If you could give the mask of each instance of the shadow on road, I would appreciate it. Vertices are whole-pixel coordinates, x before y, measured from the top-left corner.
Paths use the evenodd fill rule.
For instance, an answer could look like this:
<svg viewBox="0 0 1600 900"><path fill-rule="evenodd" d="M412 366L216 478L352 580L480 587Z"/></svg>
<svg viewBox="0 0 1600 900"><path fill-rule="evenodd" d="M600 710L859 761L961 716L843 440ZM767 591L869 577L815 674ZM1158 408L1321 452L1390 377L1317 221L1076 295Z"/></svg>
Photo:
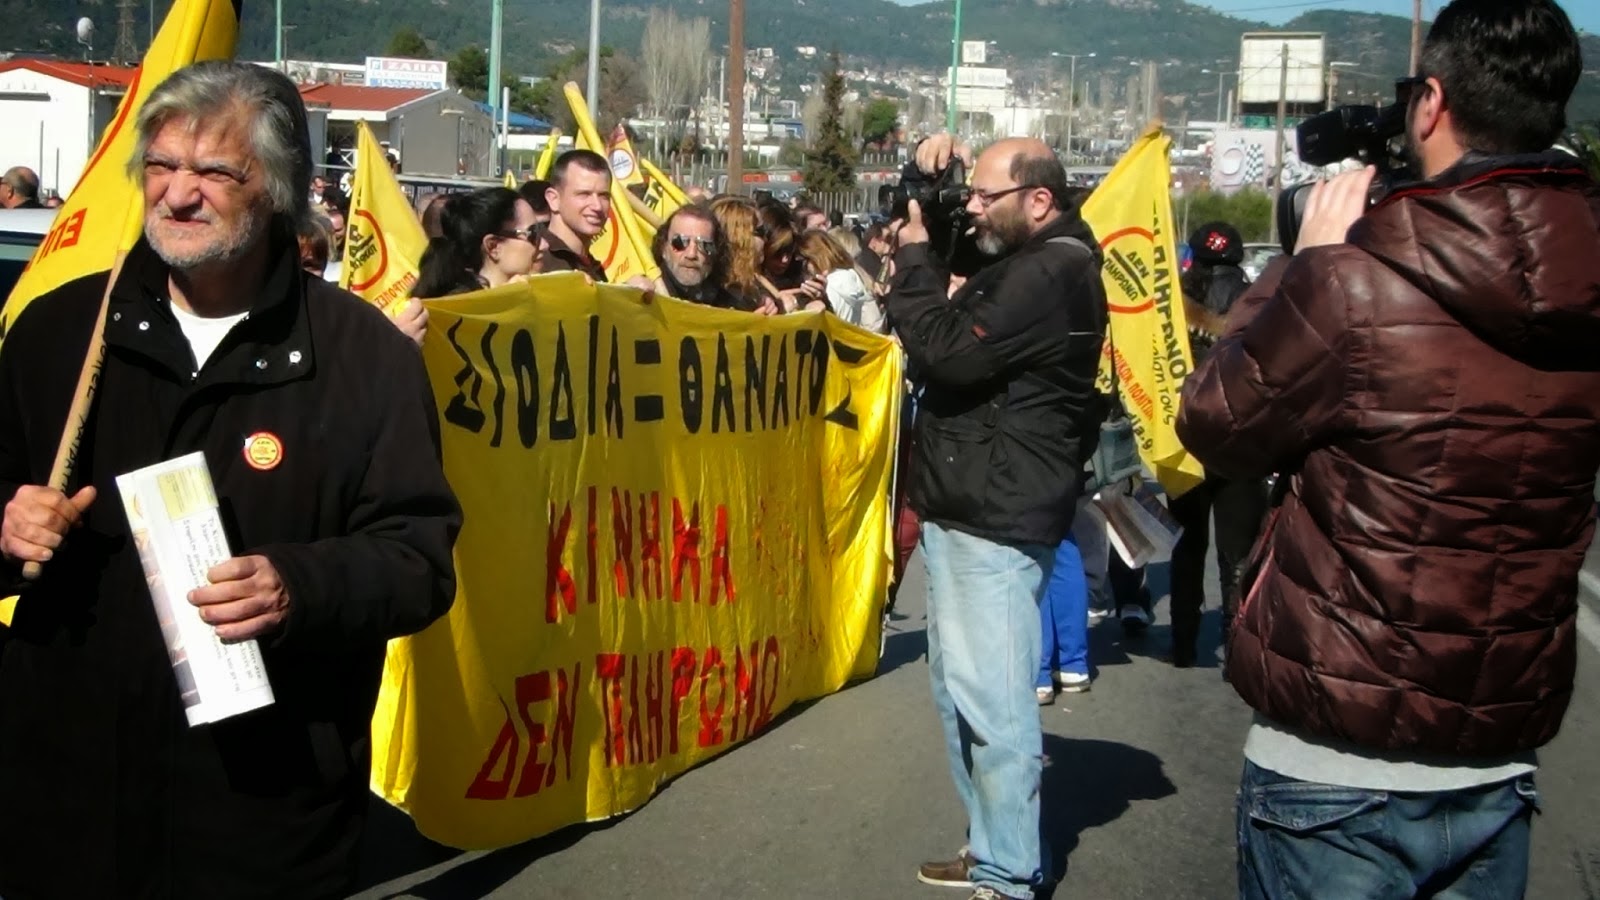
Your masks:
<svg viewBox="0 0 1600 900"><path fill-rule="evenodd" d="M1125 633L1119 620L1113 617L1102 620L1090 629L1090 659L1096 668L1129 664L1135 655L1164 663L1170 660L1172 646L1171 627L1165 623L1151 625L1140 636L1130 636ZM1196 668L1218 668L1217 651L1220 641L1220 609L1212 608L1202 612Z"/></svg>
<svg viewBox="0 0 1600 900"><path fill-rule="evenodd" d="M1161 759L1145 750L1110 741L1073 739L1045 733L1044 748L1048 763L1043 772L1041 792L1041 827L1050 847L1052 872L1064 875L1070 853L1077 847L1081 832L1111 823L1124 814L1135 800L1156 800L1176 794L1177 789L1164 773ZM1054 895L1053 889L1038 896L1047 900Z"/></svg>
<svg viewBox="0 0 1600 900"><path fill-rule="evenodd" d="M565 850L589 834L609 827L614 821L572 825L544 837L478 855L444 871L427 880L388 895L423 900L459 900L486 896L511 880L539 858ZM363 847L358 890L366 890L460 857L464 852L432 841L418 833L409 817L375 797L369 797L369 818Z"/></svg>
<svg viewBox="0 0 1600 900"><path fill-rule="evenodd" d="M876 673L879 678L907 664L914 662L926 655L927 649L927 632L922 622L905 624L891 623L885 647Z"/></svg>

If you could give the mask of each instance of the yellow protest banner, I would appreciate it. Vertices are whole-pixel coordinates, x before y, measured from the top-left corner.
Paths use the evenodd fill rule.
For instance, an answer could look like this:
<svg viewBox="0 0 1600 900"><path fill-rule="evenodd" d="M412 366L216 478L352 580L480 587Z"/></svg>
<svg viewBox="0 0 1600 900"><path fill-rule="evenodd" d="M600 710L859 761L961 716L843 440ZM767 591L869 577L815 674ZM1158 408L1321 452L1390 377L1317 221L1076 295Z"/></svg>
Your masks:
<svg viewBox="0 0 1600 900"><path fill-rule="evenodd" d="M357 160L352 182L348 228L339 285L393 315L403 309L418 278L421 257L428 241L392 170L383 151L365 121L357 122Z"/></svg>
<svg viewBox="0 0 1600 900"><path fill-rule="evenodd" d="M600 262L611 283L622 283L639 274L653 281L660 273L649 248L654 232L648 225L639 221L628 201L625 187L613 176L610 191L612 201L606 228L590 247L590 254ZM564 88L564 94L575 119L577 133L574 138L574 147L590 150L605 158L607 152L589 115L583 95L575 83L569 81Z"/></svg>
<svg viewBox="0 0 1600 900"><path fill-rule="evenodd" d="M1182 383L1192 368L1173 232L1168 155L1171 141L1157 127L1140 137L1083 205L1082 215L1099 239L1104 253L1103 276L1110 316L1099 382L1101 391L1111 393L1114 380L1133 425L1141 458L1171 497L1180 495L1205 478L1201 466L1183 448L1174 426Z"/></svg>
<svg viewBox="0 0 1600 900"><path fill-rule="evenodd" d="M424 836L460 848L504 847L570 824L617 815L642 805L664 781L756 734L792 703L828 693L874 670L891 553L889 488L902 375L893 343L820 314L767 317L700 307L562 273L488 291L429 301L431 321L423 351L440 410L445 469L466 514L455 552L459 591L449 614L418 635L391 642L373 732L373 791L411 815Z"/></svg>
<svg viewBox="0 0 1600 900"><path fill-rule="evenodd" d="M119 253L126 253L142 234L143 197L126 169L136 143L136 114L152 90L174 71L199 60L232 58L238 29L238 0L175 0L80 177L10 295L0 319L0 340L27 306L39 296L82 276L111 269Z"/></svg>

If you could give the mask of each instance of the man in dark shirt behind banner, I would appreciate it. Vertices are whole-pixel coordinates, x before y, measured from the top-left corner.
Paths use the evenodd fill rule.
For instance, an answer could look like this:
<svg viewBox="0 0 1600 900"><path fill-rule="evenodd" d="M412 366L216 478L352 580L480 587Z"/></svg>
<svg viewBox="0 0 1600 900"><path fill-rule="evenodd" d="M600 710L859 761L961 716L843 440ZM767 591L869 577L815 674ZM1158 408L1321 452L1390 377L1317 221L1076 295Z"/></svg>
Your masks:
<svg viewBox="0 0 1600 900"><path fill-rule="evenodd" d="M546 195L552 215L549 224L550 251L544 260L543 272L576 271L585 273L597 282L607 282L603 266L590 254L590 247L606 226L612 203L610 192L611 171L605 158L590 150L574 149L561 154L552 166Z"/></svg>

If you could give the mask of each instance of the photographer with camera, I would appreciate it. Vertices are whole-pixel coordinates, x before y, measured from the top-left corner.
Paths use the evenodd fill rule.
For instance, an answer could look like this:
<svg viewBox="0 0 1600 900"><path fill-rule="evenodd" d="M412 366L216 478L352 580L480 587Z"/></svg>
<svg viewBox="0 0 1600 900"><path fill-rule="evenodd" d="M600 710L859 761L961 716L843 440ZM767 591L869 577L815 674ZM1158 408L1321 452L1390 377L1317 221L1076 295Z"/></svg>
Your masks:
<svg viewBox="0 0 1600 900"><path fill-rule="evenodd" d="M1033 684L1041 650L1039 603L1052 557L1070 527L1083 463L1081 445L1107 320L1097 241L1081 217L1060 160L1039 140L1011 139L993 144L977 161L969 189L944 175L962 151L940 135L919 146L917 168L934 183L905 200L886 307L924 390L915 427L912 503L923 523L921 544L928 573L928 656L932 685L958 792L969 818L968 850L952 861L923 864L917 876L926 883L974 887L973 898L1026 897L1049 877L1038 827L1042 737ZM947 295L950 275L930 246L930 222L969 222L980 263L953 297Z"/></svg>
<svg viewBox="0 0 1600 900"><path fill-rule="evenodd" d="M1578 574L1595 528L1594 487L1600 449L1600 190L1576 159L1550 148L1565 128L1565 108L1583 69L1578 39L1566 14L1551 0L1455 0L1440 11L1424 43L1418 77L1406 81L1404 139L1422 182L1398 188L1368 210L1372 169L1342 175L1312 191L1294 258L1269 268L1230 313L1228 332L1185 383L1177 432L1209 471L1243 479L1281 473L1264 538L1244 576L1246 595L1226 657L1230 681L1257 713L1247 739L1238 814L1241 897L1521 897L1526 885L1537 749L1557 733L1574 688Z"/></svg>

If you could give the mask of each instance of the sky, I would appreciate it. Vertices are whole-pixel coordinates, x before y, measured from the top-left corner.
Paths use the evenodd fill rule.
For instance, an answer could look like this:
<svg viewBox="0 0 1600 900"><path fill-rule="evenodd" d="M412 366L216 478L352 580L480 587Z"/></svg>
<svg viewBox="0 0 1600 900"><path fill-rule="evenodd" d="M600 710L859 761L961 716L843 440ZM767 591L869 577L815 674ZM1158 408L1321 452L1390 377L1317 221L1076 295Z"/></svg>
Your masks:
<svg viewBox="0 0 1600 900"><path fill-rule="evenodd" d="M1380 12L1410 17L1413 3L1409 0L1347 0L1341 2L1294 0L1190 0L1229 14L1276 24L1284 22L1304 12L1321 9ZM1559 0L1578 29L1600 34L1600 0ZM1444 4L1438 0L1424 0L1424 15L1429 17Z"/></svg>

